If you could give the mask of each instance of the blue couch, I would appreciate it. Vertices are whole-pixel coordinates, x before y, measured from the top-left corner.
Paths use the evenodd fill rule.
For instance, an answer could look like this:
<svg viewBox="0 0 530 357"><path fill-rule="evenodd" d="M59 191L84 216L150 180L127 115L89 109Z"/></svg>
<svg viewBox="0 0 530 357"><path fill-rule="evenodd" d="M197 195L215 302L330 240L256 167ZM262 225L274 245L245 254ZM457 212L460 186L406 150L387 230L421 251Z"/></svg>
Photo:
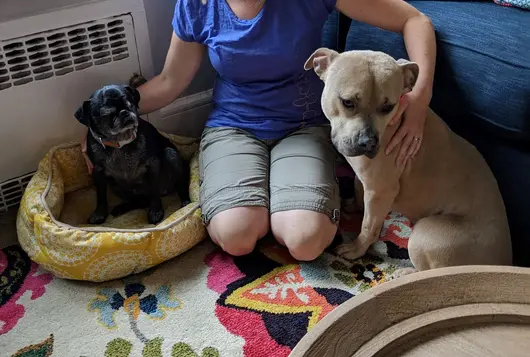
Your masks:
<svg viewBox="0 0 530 357"><path fill-rule="evenodd" d="M515 265L530 266L530 36L530 11L502 7L491 2L481 1L441 1L417 0L408 2L431 18L436 30L438 51L435 81L431 106L448 124L455 132L464 137L480 150L497 178L505 203L510 224L513 244L514 260ZM323 31L323 45L340 51L366 49L383 51L397 58L407 58L402 36L363 24L357 23L338 13L332 13Z"/></svg>

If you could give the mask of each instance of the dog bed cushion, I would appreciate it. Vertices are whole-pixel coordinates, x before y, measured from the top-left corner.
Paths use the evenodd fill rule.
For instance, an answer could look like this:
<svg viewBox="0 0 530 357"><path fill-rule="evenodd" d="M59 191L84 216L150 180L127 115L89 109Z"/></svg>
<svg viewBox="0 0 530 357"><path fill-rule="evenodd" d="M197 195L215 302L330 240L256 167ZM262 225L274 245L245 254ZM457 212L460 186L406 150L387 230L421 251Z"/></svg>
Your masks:
<svg viewBox="0 0 530 357"><path fill-rule="evenodd" d="M175 144L184 159L190 160L190 203L182 208L177 194L171 195L163 199L165 214L163 221L156 226L147 224L147 209L133 211L116 218L110 216L105 225L91 226L86 223L90 214L96 207L96 195L79 144L68 144L53 148L41 161L38 169L25 191L18 214L17 221L18 238L22 247L32 259L59 277L71 279L98 282L121 278L130 274L138 273L187 251L205 238L206 231L202 222L198 201L199 181L199 167L197 151L198 144L196 140L164 134ZM109 207L112 208L119 201L109 193Z"/></svg>

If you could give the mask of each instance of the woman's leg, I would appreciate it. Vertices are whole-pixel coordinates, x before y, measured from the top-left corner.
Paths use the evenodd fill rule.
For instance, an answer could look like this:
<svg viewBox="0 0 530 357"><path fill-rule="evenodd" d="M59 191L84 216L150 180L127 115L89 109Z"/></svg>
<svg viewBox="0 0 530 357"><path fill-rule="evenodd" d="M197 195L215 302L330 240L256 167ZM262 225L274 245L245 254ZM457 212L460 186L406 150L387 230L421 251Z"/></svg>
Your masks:
<svg viewBox="0 0 530 357"><path fill-rule="evenodd" d="M271 151L271 177L270 181L271 203L271 226L273 234L279 242L287 247L294 258L304 261L309 261L318 257L333 240L337 230L337 225L340 213L340 200L338 184L335 173L335 153L329 137L329 127L313 127L300 130L280 141Z"/></svg>
<svg viewBox="0 0 530 357"><path fill-rule="evenodd" d="M265 144L246 131L230 128L207 128L204 132L201 140L200 157L200 201L205 224L212 240L228 253L236 256L248 254L253 250L258 239L266 235L269 229L269 150Z"/></svg>

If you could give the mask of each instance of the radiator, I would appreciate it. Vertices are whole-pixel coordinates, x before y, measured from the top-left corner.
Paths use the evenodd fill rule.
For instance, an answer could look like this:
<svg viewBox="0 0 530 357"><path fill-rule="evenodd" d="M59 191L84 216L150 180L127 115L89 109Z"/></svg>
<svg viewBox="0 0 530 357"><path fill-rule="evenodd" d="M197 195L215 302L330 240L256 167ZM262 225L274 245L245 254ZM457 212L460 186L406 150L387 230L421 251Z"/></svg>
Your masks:
<svg viewBox="0 0 530 357"><path fill-rule="evenodd" d="M52 146L71 141L79 141L85 131L84 127L75 120L73 114L79 105L97 88L110 83L126 83L134 72L152 76L152 60L145 12L142 0L77 1L74 6L67 6L51 11L42 11L35 15L0 22L0 212L18 204L24 189L43 156Z"/></svg>

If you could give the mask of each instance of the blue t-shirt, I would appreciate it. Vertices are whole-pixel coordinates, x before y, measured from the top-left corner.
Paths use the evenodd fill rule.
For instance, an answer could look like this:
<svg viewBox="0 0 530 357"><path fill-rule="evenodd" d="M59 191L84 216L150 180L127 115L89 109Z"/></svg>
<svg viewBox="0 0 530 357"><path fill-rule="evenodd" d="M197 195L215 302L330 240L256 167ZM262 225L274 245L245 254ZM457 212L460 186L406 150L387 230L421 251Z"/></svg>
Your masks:
<svg viewBox="0 0 530 357"><path fill-rule="evenodd" d="M173 22L175 34L184 41L201 43L207 46L210 60L217 74L213 92L213 109L206 123L207 127L233 127L247 130L262 139L277 139L305 126L319 125L327 122L322 112L320 100L323 88L323 84L313 71L305 71L302 67L310 55L320 46L322 28L337 0L266 0L260 13L254 19L242 20L236 16L225 0L210 0L204 5L201 0L177 0Z"/></svg>

